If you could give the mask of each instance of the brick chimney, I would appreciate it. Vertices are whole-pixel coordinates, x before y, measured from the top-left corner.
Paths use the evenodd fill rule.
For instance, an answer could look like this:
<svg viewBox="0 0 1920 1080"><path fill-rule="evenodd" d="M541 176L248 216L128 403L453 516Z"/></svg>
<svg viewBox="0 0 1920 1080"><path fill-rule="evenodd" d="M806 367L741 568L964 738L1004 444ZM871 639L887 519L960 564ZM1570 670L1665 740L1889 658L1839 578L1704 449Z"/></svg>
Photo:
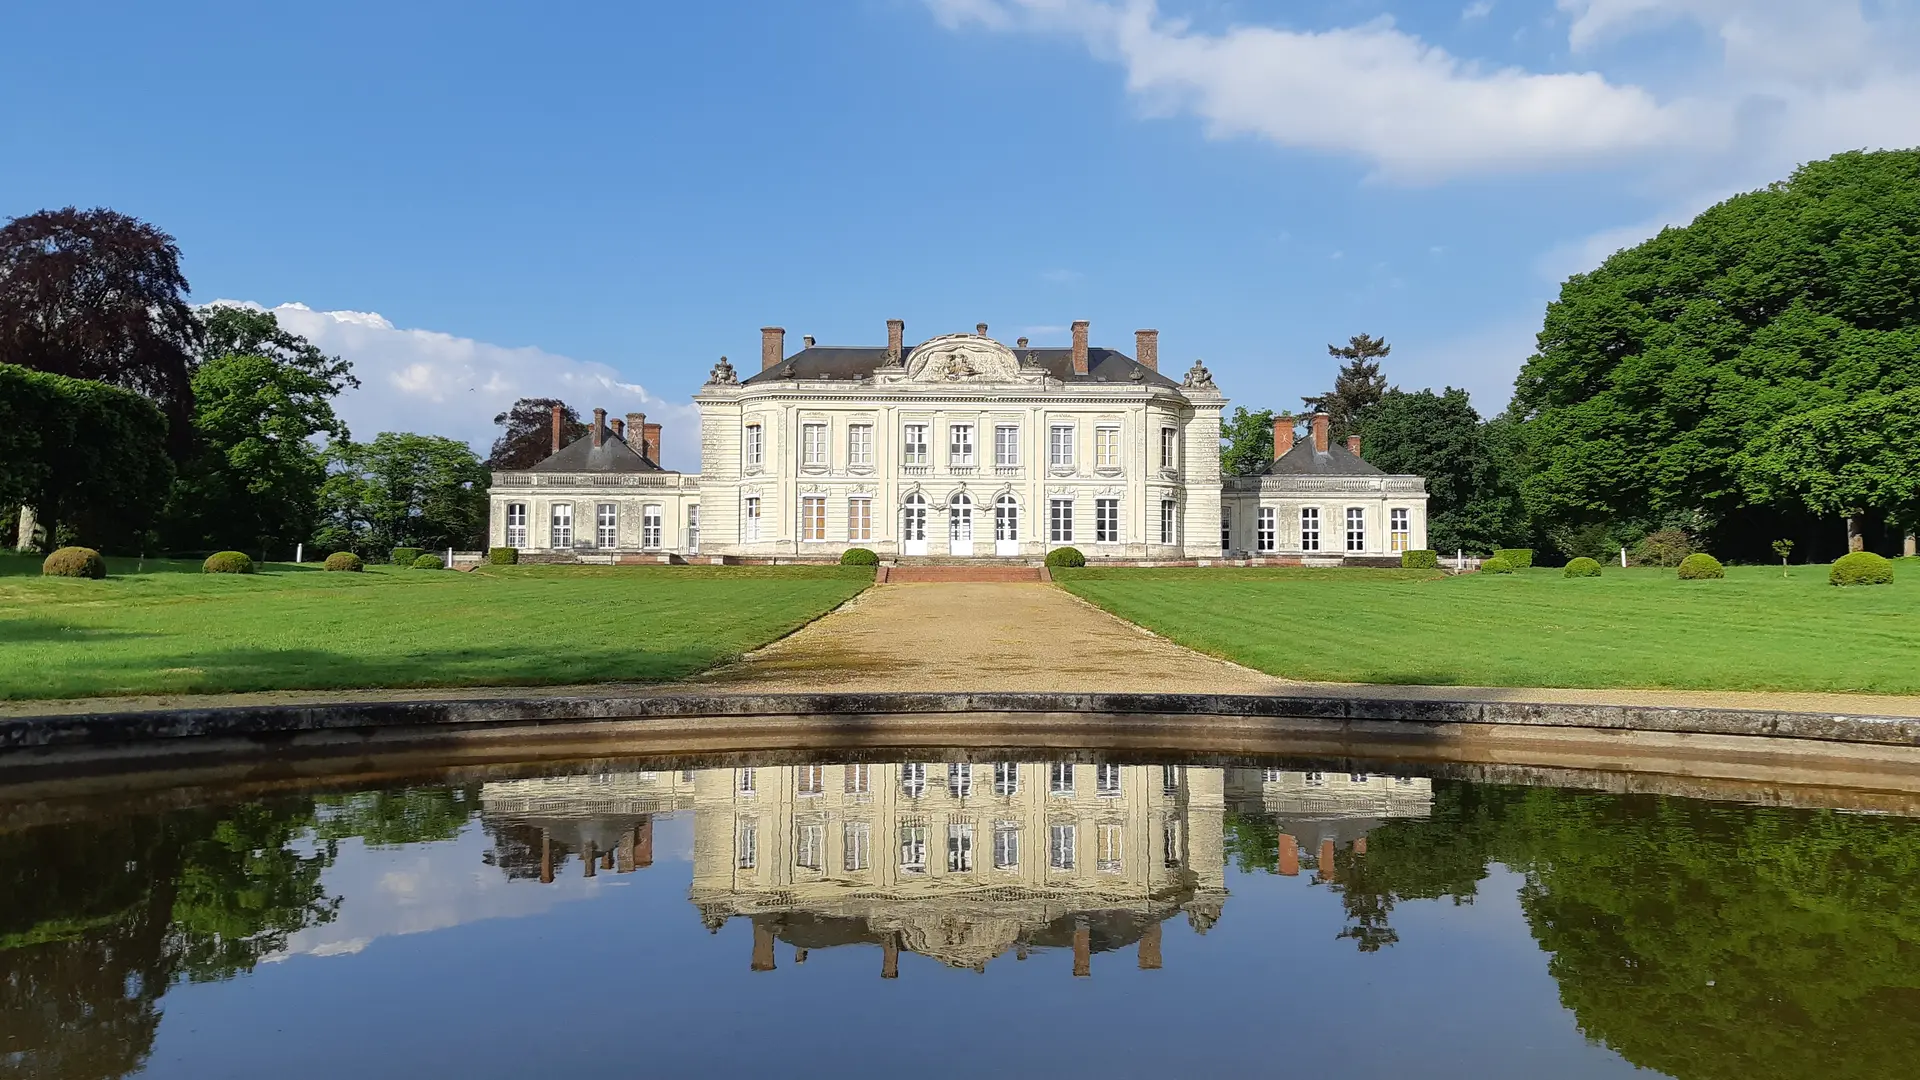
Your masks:
<svg viewBox="0 0 1920 1080"><path fill-rule="evenodd" d="M1356 457L1361 456L1361 436L1357 434L1352 434L1347 437L1346 444L1348 451Z"/></svg>
<svg viewBox="0 0 1920 1080"><path fill-rule="evenodd" d="M899 319L888 319L887 324L887 363L891 366L897 366L902 362L904 330L904 321Z"/></svg>
<svg viewBox="0 0 1920 1080"><path fill-rule="evenodd" d="M1162 923L1154 922L1143 933L1138 944L1138 967L1142 970L1159 970L1162 966Z"/></svg>
<svg viewBox="0 0 1920 1080"><path fill-rule="evenodd" d="M594 420L592 428L592 446L598 448L602 445L606 426L607 411L603 408L595 408L593 412Z"/></svg>
<svg viewBox="0 0 1920 1080"><path fill-rule="evenodd" d="M1088 360L1088 346L1089 322L1085 320L1076 320L1071 323L1072 339L1072 369L1076 375L1086 375L1089 369Z"/></svg>
<svg viewBox="0 0 1920 1080"><path fill-rule="evenodd" d="M762 371L768 370L779 364L784 359L784 329L779 327L763 327L761 331L762 335Z"/></svg>
<svg viewBox="0 0 1920 1080"><path fill-rule="evenodd" d="M1314 452L1322 454L1329 452L1329 429L1330 419L1329 415L1323 412L1316 412L1312 417L1311 424Z"/></svg>
<svg viewBox="0 0 1920 1080"><path fill-rule="evenodd" d="M626 433L625 439L630 449L640 453L646 421L646 414L638 412L629 412L626 417L625 429Z"/></svg>
<svg viewBox="0 0 1920 1080"><path fill-rule="evenodd" d="M976 336L983 337L987 337L988 323L981 322L976 324Z"/></svg>
<svg viewBox="0 0 1920 1080"><path fill-rule="evenodd" d="M1295 836L1284 833L1279 835L1277 871L1282 876L1298 876L1300 868L1299 845Z"/></svg>
<svg viewBox="0 0 1920 1080"><path fill-rule="evenodd" d="M1157 355L1158 331L1153 329L1136 330L1136 358L1139 363L1150 370L1158 371Z"/></svg>
<svg viewBox="0 0 1920 1080"><path fill-rule="evenodd" d="M660 446L662 427L659 423L648 423L643 426L642 435L643 456L656 464L660 464Z"/></svg>
<svg viewBox="0 0 1920 1080"><path fill-rule="evenodd" d="M1295 439L1294 418L1289 415L1275 416L1272 422L1273 440L1273 456L1275 461L1293 449Z"/></svg>
<svg viewBox="0 0 1920 1080"><path fill-rule="evenodd" d="M625 425L623 419L617 418L611 418L608 422L616 439L624 443L625 441Z"/></svg>
<svg viewBox="0 0 1920 1080"><path fill-rule="evenodd" d="M561 448L562 444L564 405L554 405L551 410L551 453L557 454Z"/></svg>

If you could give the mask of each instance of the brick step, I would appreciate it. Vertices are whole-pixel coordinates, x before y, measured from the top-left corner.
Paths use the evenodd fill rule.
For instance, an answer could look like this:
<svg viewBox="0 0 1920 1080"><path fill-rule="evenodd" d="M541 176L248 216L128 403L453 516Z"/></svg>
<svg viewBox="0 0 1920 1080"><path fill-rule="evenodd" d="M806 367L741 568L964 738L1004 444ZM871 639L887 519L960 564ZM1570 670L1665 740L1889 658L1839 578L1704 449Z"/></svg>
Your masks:
<svg viewBox="0 0 1920 1080"><path fill-rule="evenodd" d="M1021 582L1036 583L1051 580L1044 567L961 565L915 565L911 566L884 566L877 569L876 582L884 584L903 583L965 582Z"/></svg>
<svg viewBox="0 0 1920 1080"><path fill-rule="evenodd" d="M1043 558L976 556L904 556L882 557L888 564L903 567L964 566L969 567L1037 567L1043 564Z"/></svg>

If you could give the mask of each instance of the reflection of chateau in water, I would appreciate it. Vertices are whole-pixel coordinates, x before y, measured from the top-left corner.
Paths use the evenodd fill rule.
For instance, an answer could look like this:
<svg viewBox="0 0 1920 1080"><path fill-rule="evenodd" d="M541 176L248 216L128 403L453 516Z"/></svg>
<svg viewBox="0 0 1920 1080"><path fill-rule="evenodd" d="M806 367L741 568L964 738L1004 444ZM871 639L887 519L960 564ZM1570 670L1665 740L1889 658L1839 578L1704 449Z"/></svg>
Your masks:
<svg viewBox="0 0 1920 1080"><path fill-rule="evenodd" d="M1389 817L1426 816L1433 798L1428 780L1272 770L1041 762L804 765L544 778L486 784L481 812L496 840L493 860L511 876L551 880L569 856L580 858L583 873L628 872L651 864L653 815L688 808L695 812L691 900L712 931L737 915L753 922L753 969L772 970L776 941L788 942L801 962L812 949L867 943L882 949L882 975L895 975L901 949L976 970L1009 951L1022 960L1034 949L1072 948L1076 974L1089 974L1092 954L1137 946L1140 967L1159 967L1162 923L1179 915L1202 934L1220 918L1225 901L1224 816L1227 810L1277 818L1282 835L1278 873L1299 873L1302 844L1328 881L1336 848L1350 845L1364 853L1365 833Z"/></svg>

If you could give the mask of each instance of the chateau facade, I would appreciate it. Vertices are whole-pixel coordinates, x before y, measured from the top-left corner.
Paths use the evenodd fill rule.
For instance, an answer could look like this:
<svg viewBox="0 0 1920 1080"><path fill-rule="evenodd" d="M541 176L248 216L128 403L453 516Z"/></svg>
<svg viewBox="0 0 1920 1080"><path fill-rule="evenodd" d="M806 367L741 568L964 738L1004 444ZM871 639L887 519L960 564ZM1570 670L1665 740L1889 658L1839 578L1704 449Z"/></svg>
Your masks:
<svg viewBox="0 0 1920 1080"><path fill-rule="evenodd" d="M1007 346L988 336L986 325L906 346L902 321L890 320L886 346L822 347L809 338L789 355L782 328L763 328L760 370L743 378L723 356L694 400L701 415L701 470L694 476L659 466L658 429L638 413L610 423L599 409L589 435L559 447L557 415L554 455L530 469L494 473L490 545L516 548L531 558L590 561L713 559L832 559L857 546L890 558L928 557L1036 560L1055 547L1074 546L1092 558L1166 563L1227 558L1330 563L1387 559L1426 543L1426 494L1421 477L1386 475L1360 458L1357 444L1328 446L1325 417L1312 420L1310 438L1295 444L1293 421L1276 422L1276 459L1262 476L1222 478L1219 453L1224 396L1198 360L1177 380L1159 371L1157 330L1136 331L1133 356L1089 345L1089 323L1074 322L1069 347Z"/></svg>

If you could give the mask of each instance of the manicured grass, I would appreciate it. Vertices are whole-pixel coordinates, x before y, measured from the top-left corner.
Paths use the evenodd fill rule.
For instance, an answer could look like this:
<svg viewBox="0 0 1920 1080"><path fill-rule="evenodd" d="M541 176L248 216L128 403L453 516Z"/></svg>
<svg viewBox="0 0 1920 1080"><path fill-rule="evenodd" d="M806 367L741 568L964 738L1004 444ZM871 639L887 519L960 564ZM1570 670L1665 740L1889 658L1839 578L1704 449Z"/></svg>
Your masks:
<svg viewBox="0 0 1920 1080"><path fill-rule="evenodd" d="M1784 579L1780 567L1728 567L1726 580L1679 582L1671 570L1607 568L1600 579L1564 579L1558 569L1531 569L1508 575L1444 576L1435 572L1350 569L1094 569L1054 572L1060 585L1107 610L1190 647L1283 677L1316 681L1505 686L1920 692L1920 560L1901 560L1891 586L1838 588L1827 585L1827 566L1795 566Z"/></svg>
<svg viewBox="0 0 1920 1080"><path fill-rule="evenodd" d="M323 573L315 565L269 564L253 576L202 574L198 564L109 559L110 576L104 581L40 578L37 559L0 557L0 699L330 688L461 686L664 680L686 676L776 639L852 597L872 582L870 567L488 567L472 573L368 566L364 573Z"/></svg>

